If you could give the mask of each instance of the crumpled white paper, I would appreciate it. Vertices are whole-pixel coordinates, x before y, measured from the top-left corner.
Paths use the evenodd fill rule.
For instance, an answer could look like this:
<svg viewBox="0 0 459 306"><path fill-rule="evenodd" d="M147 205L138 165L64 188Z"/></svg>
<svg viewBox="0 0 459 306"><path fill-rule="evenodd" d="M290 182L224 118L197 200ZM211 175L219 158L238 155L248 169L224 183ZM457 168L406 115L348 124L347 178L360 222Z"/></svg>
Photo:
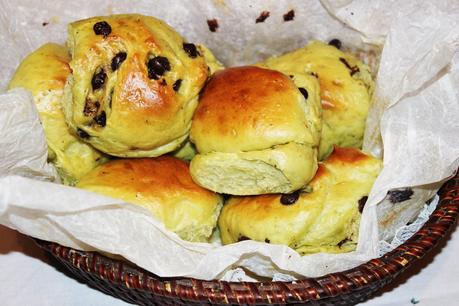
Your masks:
<svg viewBox="0 0 459 306"><path fill-rule="evenodd" d="M66 24L71 21L96 15L135 12L155 16L168 22L190 41L204 43L227 65L247 64L259 61L268 56L292 50L303 45L312 38L326 40L337 37L348 47L367 49L369 43L377 44L382 48L374 104L369 116L365 139L365 150L384 158L384 168L376 182L362 216L358 251L345 254L316 254L302 257L288 247L249 241L226 245L186 242L167 230L143 208L81 190L35 179L41 174L41 180L52 180L52 172L46 162L46 146L42 130L37 125L37 115L29 96L20 90L0 95L0 223L34 237L54 241L71 247L88 250L96 249L121 255L140 266L161 276L186 276L204 279L251 280L241 268L261 276L284 280L305 276L313 277L350 268L378 256L379 236L392 237L396 229L414 217L423 207L422 201L404 206L402 212L393 214L400 206L383 199L389 189L411 186L425 201L443 181L453 174L459 165L459 124L457 120L459 112L459 23L458 4L454 1L436 1L432 3L413 1L307 1L205 1L147 1L44 1L20 0L13 3L0 0L0 39L2 43L0 50L0 88L5 87L14 70L25 55L47 41L64 43L66 36ZM215 33L209 31L206 19L217 19L219 27ZM263 23L254 23L262 11L270 11L270 17ZM25 177L22 172L8 170L29 167L35 178ZM295 14L294 21L284 22L283 15L293 8ZM378 227L377 217L388 221ZM14 120L19 114L25 119L19 122Z"/></svg>
<svg viewBox="0 0 459 306"><path fill-rule="evenodd" d="M401 245L407 240L413 236L417 231L419 231L424 224L429 218L437 206L439 202L439 197L440 196L436 195L429 204L425 204L422 210L419 215L415 221L409 224L405 225L401 227L396 231L392 241L388 242L384 240L380 240L379 253L379 257L380 257L396 248Z"/></svg>
<svg viewBox="0 0 459 306"><path fill-rule="evenodd" d="M53 180L57 179L57 174L55 170L52 166L47 164L47 144L38 114L30 93L22 89L18 89L1 95L0 112L0 175L12 175L16 174L39 179Z"/></svg>

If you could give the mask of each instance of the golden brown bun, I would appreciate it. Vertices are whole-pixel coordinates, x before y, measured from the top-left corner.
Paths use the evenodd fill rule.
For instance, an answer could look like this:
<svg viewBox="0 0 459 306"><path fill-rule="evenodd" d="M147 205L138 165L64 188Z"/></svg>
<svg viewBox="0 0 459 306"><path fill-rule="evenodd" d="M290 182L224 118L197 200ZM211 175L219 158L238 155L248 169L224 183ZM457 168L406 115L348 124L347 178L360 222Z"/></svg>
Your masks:
<svg viewBox="0 0 459 306"><path fill-rule="evenodd" d="M307 122L305 107L306 103L304 98L293 82L285 75L276 71L251 66L230 68L218 72L211 78L202 95L194 116L191 133L191 137L200 153L207 153L212 151L225 152L232 152L249 151L265 149L276 145L291 142L314 144L313 132L306 128Z"/></svg>
<svg viewBox="0 0 459 306"><path fill-rule="evenodd" d="M304 87L300 89L285 75L276 71L255 67L236 67L217 72L210 80L201 96L199 105L193 118L190 139L196 146L199 153L191 162L191 175L200 185L217 192L242 195L293 191L304 186L313 176L317 168L316 156L321 126L321 112L317 79L311 76L304 78Z"/></svg>
<svg viewBox="0 0 459 306"><path fill-rule="evenodd" d="M355 57L336 48L318 41L313 41L305 47L283 55L270 58L259 65L267 68L274 69L293 76L293 79L298 86L298 80L306 75L313 75L317 77L320 83L320 93L323 110L323 126L319 150L319 160L324 159L332 150L334 144L343 147L355 147L360 148L362 144L365 125L374 85L369 68Z"/></svg>
<svg viewBox="0 0 459 306"><path fill-rule="evenodd" d="M302 254L321 252L343 252L352 250L356 245L360 220L359 201L362 209L365 198L369 193L374 181L379 173L382 166L382 162L353 148L336 148L329 159L319 165L319 169L308 187L295 198L295 194L283 195L278 194L230 198L222 210L218 223L223 244L228 244L247 239L287 245Z"/></svg>
<svg viewBox="0 0 459 306"><path fill-rule="evenodd" d="M192 116L197 104L197 96L208 76L208 68L199 48L187 42L167 24L155 18L136 14L126 14L92 18L71 23L68 30L69 37L68 43L72 56L70 64L73 73L68 84L65 107L66 119L75 132L91 145L111 155L130 157L158 156L178 148L188 135Z"/></svg>
<svg viewBox="0 0 459 306"><path fill-rule="evenodd" d="M181 238L191 241L207 241L216 225L216 221L222 205L222 200L220 196L201 187L194 183L189 173L188 164L176 158L169 156L162 156L157 158L127 159L114 160L98 167L91 172L80 181L76 186L85 189L123 200L130 203L137 204L146 208L156 217L163 222L168 229L177 233Z"/></svg>
<svg viewBox="0 0 459 306"><path fill-rule="evenodd" d="M57 44L49 43L42 46L27 56L21 63L9 84L9 88L23 87L32 93L46 135L48 147L48 161L54 163L64 183L71 185L96 166L106 160L104 155L80 140L71 133L65 121L62 104L65 83L70 71L69 63L70 59L67 48Z"/></svg>

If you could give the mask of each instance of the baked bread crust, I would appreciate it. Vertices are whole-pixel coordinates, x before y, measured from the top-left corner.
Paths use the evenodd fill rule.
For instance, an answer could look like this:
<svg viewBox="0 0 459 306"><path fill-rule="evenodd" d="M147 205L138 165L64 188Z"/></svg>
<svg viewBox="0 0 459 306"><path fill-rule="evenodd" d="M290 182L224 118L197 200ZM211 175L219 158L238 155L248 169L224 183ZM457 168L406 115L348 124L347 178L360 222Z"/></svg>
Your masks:
<svg viewBox="0 0 459 306"><path fill-rule="evenodd" d="M62 103L65 82L70 72L69 62L70 56L66 47L52 43L47 43L28 55L21 63L9 84L9 88L23 87L31 92L38 110L40 118L44 128L48 146L48 160L54 163L62 179L65 184L72 185L80 178L99 164L107 160L104 154L96 150L73 135L67 126L62 108Z"/></svg>
<svg viewBox="0 0 459 306"><path fill-rule="evenodd" d="M313 176L317 168L317 149L321 127L321 110L319 97L318 82L313 76L304 76L302 88L297 88L288 76L276 71L250 66L225 69L214 74L201 95L199 105L194 115L190 135L191 141L195 144L199 154L195 156L191 163L191 173L196 182L209 189L217 192L241 195L282 192L290 192L304 186Z"/></svg>
<svg viewBox="0 0 459 306"><path fill-rule="evenodd" d="M333 146L362 148L363 135L374 86L373 80L368 66L364 64L351 54L342 51L333 46L317 41L313 41L304 47L283 55L272 57L257 65L279 71L293 76L293 80L297 83L297 79L306 75L313 75L317 77L320 83L320 94L323 111L323 125L319 149L319 160L323 160L331 153Z"/></svg>
<svg viewBox="0 0 459 306"><path fill-rule="evenodd" d="M77 187L123 200L147 208L151 213L165 224L166 228L177 233L181 238L191 241L206 241L211 235L216 225L217 218L222 205L222 198L218 195L201 187L194 183L190 175L187 163L171 156L166 155L156 158L122 159L114 160L99 166L78 182Z"/></svg>
<svg viewBox="0 0 459 306"><path fill-rule="evenodd" d="M218 223L223 244L235 243L241 240L249 239L277 244L287 245L302 254L321 252L346 252L354 249L357 243L361 210L374 182L382 167L382 162L353 148L336 148L326 161L320 164L314 179L310 183L308 188L297 194L282 195L278 194L243 197L233 197L228 200L221 212Z"/></svg>
<svg viewBox="0 0 459 306"><path fill-rule="evenodd" d="M208 69L204 57L195 45L185 42L180 35L165 23L152 17L134 14L126 14L92 18L71 23L68 29L68 43L72 56L71 62L72 76L68 81L64 107L67 120L72 129L85 141L104 152L112 155L124 157L135 157L158 156L178 148L188 135L192 116L197 104L197 97L208 76Z"/></svg>

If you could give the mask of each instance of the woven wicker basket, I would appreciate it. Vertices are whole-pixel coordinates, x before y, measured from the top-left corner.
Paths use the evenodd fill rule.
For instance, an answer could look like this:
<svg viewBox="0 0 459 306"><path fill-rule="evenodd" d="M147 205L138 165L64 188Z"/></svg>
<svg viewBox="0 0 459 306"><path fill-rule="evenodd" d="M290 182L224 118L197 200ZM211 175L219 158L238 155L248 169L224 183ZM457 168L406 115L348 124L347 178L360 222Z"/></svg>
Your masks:
<svg viewBox="0 0 459 306"><path fill-rule="evenodd" d="M353 269L316 278L308 278L293 282L260 282L256 283L242 282L206 281L187 278L161 278L134 265L108 258L97 253L78 251L49 242L36 240L38 244L56 258L78 277L93 287L131 303L142 305L290 305L352 305L368 299L379 289L390 282L414 262L420 259L434 247L455 225L459 210L459 174L448 182L439 191L440 203L426 224L411 238L398 248L380 258L372 260Z"/></svg>

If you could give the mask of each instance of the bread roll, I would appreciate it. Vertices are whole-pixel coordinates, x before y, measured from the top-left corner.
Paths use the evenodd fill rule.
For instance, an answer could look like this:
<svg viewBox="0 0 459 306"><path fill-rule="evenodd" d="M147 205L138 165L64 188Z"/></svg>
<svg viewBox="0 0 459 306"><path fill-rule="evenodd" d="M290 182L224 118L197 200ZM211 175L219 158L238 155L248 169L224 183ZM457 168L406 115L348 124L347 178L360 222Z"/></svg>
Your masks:
<svg viewBox="0 0 459 306"><path fill-rule="evenodd" d="M163 222L168 229L177 233L182 239L197 242L204 242L210 237L216 225L217 218L222 205L222 200L220 196L201 187L193 182L189 173L188 164L176 158L169 156L163 156L156 158L126 159L113 160L96 168L78 182L77 187L82 188L119 199L145 207L156 217Z"/></svg>
<svg viewBox="0 0 459 306"><path fill-rule="evenodd" d="M317 173L306 190L284 195L277 194L230 198L223 208L218 223L223 244L227 244L249 239L270 243L287 245L302 254L321 252L329 252L333 253L346 252L354 249L357 243L360 217L361 211L373 184L382 166L382 162L353 148L336 148L331 156L324 162L320 164Z"/></svg>
<svg viewBox="0 0 459 306"><path fill-rule="evenodd" d="M72 74L67 86L65 109L66 119L74 131L85 141L108 154L123 157L135 157L158 156L178 148L188 135L192 116L197 104L198 95L208 76L208 68L202 53L194 44L187 42L167 24L155 18L141 15L132 14L96 17L71 23L68 29L68 43L72 56L71 62Z"/></svg>
<svg viewBox="0 0 459 306"><path fill-rule="evenodd" d="M210 75L212 75L216 72L224 69L225 68L222 63L220 63L209 49L203 45L197 45L198 48L203 55L209 68ZM191 161L197 153L194 144L193 145L188 138L181 146L172 153L172 155L180 159L187 161Z"/></svg>
<svg viewBox="0 0 459 306"><path fill-rule="evenodd" d="M317 169L317 148L321 127L321 112L318 83L314 76L303 76L302 88L297 88L288 76L276 71L255 67L236 67L217 72L210 80L201 96L199 105L193 118L190 136L199 153L191 162L190 169L194 180L203 187L217 192L238 195L245 195L282 192L287 193L303 187L314 175Z"/></svg>
<svg viewBox="0 0 459 306"><path fill-rule="evenodd" d="M65 121L62 105L65 81L70 72L69 62L70 58L67 48L57 44L49 43L42 46L27 56L21 63L9 84L9 88L22 87L30 91L34 98L45 133L48 145L48 160L54 163L64 183L72 185L81 177L98 165L106 160L103 154L81 141L71 133Z"/></svg>
<svg viewBox="0 0 459 306"><path fill-rule="evenodd" d="M332 151L333 145L361 148L366 121L374 85L369 68L352 55L341 51L335 47L318 41L313 41L305 47L283 55L270 58L259 65L267 68L274 69L293 76L293 80L297 83L297 79L306 75L313 75L317 77L320 83L320 93L323 110L323 125L319 151L319 159L323 160Z"/></svg>

